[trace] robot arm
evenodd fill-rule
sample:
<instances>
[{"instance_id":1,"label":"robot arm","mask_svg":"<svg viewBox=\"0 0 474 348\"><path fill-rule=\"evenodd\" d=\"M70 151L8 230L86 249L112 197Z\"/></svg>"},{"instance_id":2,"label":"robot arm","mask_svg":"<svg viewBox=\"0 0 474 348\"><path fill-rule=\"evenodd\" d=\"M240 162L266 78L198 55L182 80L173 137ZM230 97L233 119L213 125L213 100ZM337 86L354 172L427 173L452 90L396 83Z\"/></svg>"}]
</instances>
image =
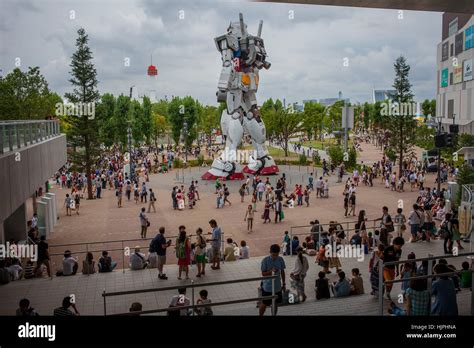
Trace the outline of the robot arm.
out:
<instances>
[{"instance_id":1,"label":"robot arm","mask_svg":"<svg viewBox=\"0 0 474 348\"><path fill-rule=\"evenodd\" d=\"M229 43L228 37L225 35L215 39L216 45L221 53L222 57L222 67L220 75L218 84L217 101L222 102L226 101L226 97L227 93L231 87L232 80L234 79L234 68L232 63L233 55L233 50L229 46L228 41Z\"/></svg>"}]
</instances>

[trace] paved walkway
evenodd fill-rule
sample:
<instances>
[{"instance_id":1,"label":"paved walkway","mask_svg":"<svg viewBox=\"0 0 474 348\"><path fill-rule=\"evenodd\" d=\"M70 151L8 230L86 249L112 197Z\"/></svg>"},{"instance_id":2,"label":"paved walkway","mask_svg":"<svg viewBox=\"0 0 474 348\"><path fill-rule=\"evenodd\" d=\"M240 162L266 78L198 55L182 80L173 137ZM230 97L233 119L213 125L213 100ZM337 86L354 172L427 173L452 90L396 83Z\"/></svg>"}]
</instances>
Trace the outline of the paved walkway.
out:
<instances>
[{"instance_id":1,"label":"paved walkway","mask_svg":"<svg viewBox=\"0 0 474 348\"><path fill-rule=\"evenodd\" d=\"M67 277L56 277L52 279L38 279L17 281L0 287L0 315L13 315L20 299L26 297L31 301L31 305L42 315L51 315L54 308L58 307L63 297L74 293L78 309L82 315L104 315L104 306L102 294L104 289L108 292L132 290L189 284L190 281L176 280L177 265L169 265L165 268L170 280L165 281L157 279L157 269L138 271L116 271L104 274L82 275ZM378 315L378 301L372 296L368 295L370 289L368 267L368 257L361 261L354 259L341 259L342 268L350 278L352 268L358 267L362 274L366 295L357 296L341 299L332 298L324 301L315 301L314 284L320 267L314 263L314 258L308 257L310 267L306 281L306 291L308 298L306 303L282 307L279 313L283 315ZM218 271L207 269L205 278L195 278L196 268L191 268L190 277L197 283L248 278L260 276L260 264L262 257L253 257L249 259L224 263ZM137 301L143 304L143 310L148 310L167 307L171 298L178 291L163 291L113 297L107 298L107 314L115 314L127 312L131 303ZM206 287L213 302L257 297L258 282L252 282ZM423 242L405 245L403 252L404 259L412 250L418 258L425 257L429 254L439 255L442 248L440 240L430 243ZM257 315L258 313L254 302L248 303L215 307L214 312L218 315ZM460 314L469 316L470 308L470 290L463 290L458 295L458 303ZM287 284L290 285L289 274L294 267L295 256L284 256L287 267ZM395 298L399 293L400 283L396 283L392 292ZM464 259L449 260L458 268ZM336 274L330 274L330 279L335 280ZM191 289L186 295L191 298ZM389 302L385 301L385 312ZM201 288L196 288L197 294Z\"/></svg>"}]
</instances>

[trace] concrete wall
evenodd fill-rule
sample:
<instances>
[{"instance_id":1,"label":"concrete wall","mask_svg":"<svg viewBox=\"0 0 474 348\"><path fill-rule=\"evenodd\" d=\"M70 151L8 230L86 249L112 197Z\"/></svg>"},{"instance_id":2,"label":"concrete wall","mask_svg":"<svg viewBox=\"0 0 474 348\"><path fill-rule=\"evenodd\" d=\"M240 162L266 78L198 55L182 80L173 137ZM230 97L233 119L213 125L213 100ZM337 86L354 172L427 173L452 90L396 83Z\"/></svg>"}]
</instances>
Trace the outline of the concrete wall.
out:
<instances>
[{"instance_id":1,"label":"concrete wall","mask_svg":"<svg viewBox=\"0 0 474 348\"><path fill-rule=\"evenodd\" d=\"M0 225L37 190L41 186L61 167L67 162L66 143L66 137L64 134L19 150L19 162L16 152L11 152L0 156L0 198ZM3 234L0 234L0 240L3 240Z\"/></svg>"}]
</instances>

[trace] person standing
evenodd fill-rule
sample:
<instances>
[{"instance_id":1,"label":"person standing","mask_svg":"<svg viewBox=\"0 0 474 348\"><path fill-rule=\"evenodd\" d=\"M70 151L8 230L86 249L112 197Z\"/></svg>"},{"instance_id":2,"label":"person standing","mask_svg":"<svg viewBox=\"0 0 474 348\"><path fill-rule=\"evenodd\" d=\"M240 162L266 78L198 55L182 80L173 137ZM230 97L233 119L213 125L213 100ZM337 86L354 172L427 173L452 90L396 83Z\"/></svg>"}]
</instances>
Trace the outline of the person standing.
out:
<instances>
[{"instance_id":1,"label":"person standing","mask_svg":"<svg viewBox=\"0 0 474 348\"><path fill-rule=\"evenodd\" d=\"M303 248L299 246L296 250L297 256L294 268L290 275L292 287L296 289L298 297L300 302L305 302L307 297L305 294L305 285L304 280L306 276L307 272L309 268L309 264L307 258L303 254Z\"/></svg>"},{"instance_id":2,"label":"person standing","mask_svg":"<svg viewBox=\"0 0 474 348\"><path fill-rule=\"evenodd\" d=\"M248 208L245 215L244 220L245 221L247 221L247 231L249 232L253 232L253 226L254 212L252 208L252 205L248 205Z\"/></svg>"},{"instance_id":3,"label":"person standing","mask_svg":"<svg viewBox=\"0 0 474 348\"><path fill-rule=\"evenodd\" d=\"M149 190L150 194L149 199L148 213L152 212L151 211L151 207L153 207L153 210L155 214L156 212L155 204L156 198L155 193L153 192L151 188Z\"/></svg>"},{"instance_id":4,"label":"person standing","mask_svg":"<svg viewBox=\"0 0 474 348\"><path fill-rule=\"evenodd\" d=\"M206 241L204 237L202 235L203 230L199 227L196 231L196 241L195 246L196 244L195 255L195 261L197 266L198 272L197 277L202 277L200 276L205 275L206 255Z\"/></svg>"},{"instance_id":5,"label":"person standing","mask_svg":"<svg viewBox=\"0 0 474 348\"><path fill-rule=\"evenodd\" d=\"M419 210L419 206L417 204L413 204L413 209L410 213L408 220L408 224L410 225L411 235L412 235L411 242L416 242L418 239L418 233L420 232L421 228L421 214L417 211Z\"/></svg>"},{"instance_id":6,"label":"person standing","mask_svg":"<svg viewBox=\"0 0 474 348\"><path fill-rule=\"evenodd\" d=\"M129 180L127 180L126 185L126 192L127 200L130 201L131 195L131 184Z\"/></svg>"},{"instance_id":7,"label":"person standing","mask_svg":"<svg viewBox=\"0 0 474 348\"><path fill-rule=\"evenodd\" d=\"M431 315L442 316L458 316L458 307L456 297L456 291L453 280L449 277L442 274L452 272L445 264L437 264L433 269L435 274L440 276L437 280L432 283L431 290L431 295L435 296L435 300L432 305L431 310Z\"/></svg>"},{"instance_id":8,"label":"person standing","mask_svg":"<svg viewBox=\"0 0 474 348\"><path fill-rule=\"evenodd\" d=\"M141 238L146 238L147 230L147 229L150 225L150 223L145 213L145 208L143 207L139 215L140 222L141 228Z\"/></svg>"},{"instance_id":9,"label":"person standing","mask_svg":"<svg viewBox=\"0 0 474 348\"><path fill-rule=\"evenodd\" d=\"M159 232L153 239L150 243L149 253L157 252L157 258L158 278L164 280L169 279L163 271L164 267L166 263L166 252L167 248L171 246L171 240L166 241L164 236L165 232L165 227L160 227Z\"/></svg>"},{"instance_id":10,"label":"person standing","mask_svg":"<svg viewBox=\"0 0 474 348\"><path fill-rule=\"evenodd\" d=\"M66 194L65 203L64 203L66 210L66 216L72 216L71 211L72 201L73 201L69 194Z\"/></svg>"},{"instance_id":11,"label":"person standing","mask_svg":"<svg viewBox=\"0 0 474 348\"><path fill-rule=\"evenodd\" d=\"M404 239L401 237L395 237L392 245L385 248L383 255L384 268L383 272L384 282L388 281L393 280L399 275L399 268L398 264L385 265L385 263L396 261L400 259L402 252L402 247L404 244ZM394 283L386 283L385 285L386 291L386 295L387 299L391 300L391 291Z\"/></svg>"},{"instance_id":12,"label":"person standing","mask_svg":"<svg viewBox=\"0 0 474 348\"><path fill-rule=\"evenodd\" d=\"M181 225L179 228L179 234L176 240L176 256L178 260L179 271L177 279L179 280L183 279L181 277L183 270L186 276L185 280L189 280L189 267L191 259L191 248L190 241L186 234L185 226Z\"/></svg>"},{"instance_id":13,"label":"person standing","mask_svg":"<svg viewBox=\"0 0 474 348\"><path fill-rule=\"evenodd\" d=\"M279 255L280 251L280 247L277 243L270 246L270 254L263 259L261 263L261 275L265 277L275 275L276 279L266 279L261 281L262 297L268 296L272 296L272 289L277 298L275 301L277 305L282 302L282 291L286 289L285 276L285 270L286 266L283 258ZM272 299L267 300L263 300L260 305L259 310L259 315L263 316L266 310L266 307L272 305ZM274 315L278 314L276 305ZM273 283L274 288L271 287Z\"/></svg>"},{"instance_id":14,"label":"person standing","mask_svg":"<svg viewBox=\"0 0 474 348\"><path fill-rule=\"evenodd\" d=\"M277 199L275 203L275 215L274 222L277 223L277 222L281 222L283 213L283 205L281 201L281 199Z\"/></svg>"},{"instance_id":15,"label":"person standing","mask_svg":"<svg viewBox=\"0 0 474 348\"><path fill-rule=\"evenodd\" d=\"M75 202L76 214L79 215L80 201L80 195L77 193L75 196L74 200Z\"/></svg>"},{"instance_id":16,"label":"person standing","mask_svg":"<svg viewBox=\"0 0 474 348\"><path fill-rule=\"evenodd\" d=\"M218 227L216 220L212 219L209 223L212 229L212 239L208 239L207 242L211 242L212 251L211 256L212 254L212 262L211 269L216 270L220 269L220 248L221 244L222 234L220 227Z\"/></svg>"},{"instance_id":17,"label":"person standing","mask_svg":"<svg viewBox=\"0 0 474 348\"><path fill-rule=\"evenodd\" d=\"M382 209L383 213L382 217L376 220L381 220L380 241L384 246L388 246L388 233L394 231L393 222L388 212L388 207L384 206Z\"/></svg>"},{"instance_id":18,"label":"person standing","mask_svg":"<svg viewBox=\"0 0 474 348\"><path fill-rule=\"evenodd\" d=\"M224 196L224 200L223 207L227 201L230 207L231 205L231 203L228 198L230 196L230 192L227 186L225 185L227 184L223 184Z\"/></svg>"}]
</instances>

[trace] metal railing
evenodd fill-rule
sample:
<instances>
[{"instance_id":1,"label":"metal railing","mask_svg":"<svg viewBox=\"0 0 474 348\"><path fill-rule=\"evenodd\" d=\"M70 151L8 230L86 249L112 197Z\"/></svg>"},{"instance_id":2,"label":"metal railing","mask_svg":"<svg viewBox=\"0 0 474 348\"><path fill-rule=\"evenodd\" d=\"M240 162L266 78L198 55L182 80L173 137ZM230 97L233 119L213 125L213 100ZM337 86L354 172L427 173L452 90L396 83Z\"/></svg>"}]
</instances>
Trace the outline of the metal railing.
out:
<instances>
[{"instance_id":1,"label":"metal railing","mask_svg":"<svg viewBox=\"0 0 474 348\"><path fill-rule=\"evenodd\" d=\"M56 136L60 135L60 130L59 121L55 120L44 120L38 121L30 120L26 121L17 120L13 121L0 121L0 155L12 151L16 151L20 149Z\"/></svg>"},{"instance_id":2,"label":"metal railing","mask_svg":"<svg viewBox=\"0 0 474 348\"><path fill-rule=\"evenodd\" d=\"M454 272L439 274L433 274L433 263L429 261L440 259L445 259L459 257L466 257L474 255L473 251L472 252L455 255L445 255L437 256L429 255L429 257L425 258L412 259L400 261L393 261L384 263L383 260L379 260L378 266L379 278L378 290L379 310L379 315L383 316L384 301L383 297L384 285L407 281L414 279L428 279L428 285L427 289L430 293L430 300L431 298L431 279L435 277L455 275L459 275L459 272ZM383 272L385 266L390 265L396 265L404 263L415 263L420 261L428 261L427 271L427 275L410 277L384 281ZM471 291L471 315L474 315L474 291ZM472 279L472 287L474 290L474 276ZM474 272L474 270L469 269L470 272Z\"/></svg>"},{"instance_id":3,"label":"metal railing","mask_svg":"<svg viewBox=\"0 0 474 348\"><path fill-rule=\"evenodd\" d=\"M180 310L192 310L192 315L194 315L196 308L227 305L234 304L267 300L271 299L272 301L271 311L273 316L276 315L276 300L278 297L275 293L275 279L280 276L276 275L271 276L265 276L232 280L194 284L194 280L191 280L191 284L165 287L159 288L150 288L138 290L111 292L107 293L105 289L104 289L102 294L104 302L104 316L107 316L107 297L129 295L141 293L158 292L181 289L186 289L191 288L192 292L191 297L191 305L186 306L168 307L161 308L150 310L115 314L113 315L122 316L148 314ZM212 303L200 304L195 304L195 288L199 288L222 285L260 281L265 280L272 280L272 296L261 296L252 298L224 301Z\"/></svg>"},{"instance_id":4,"label":"metal railing","mask_svg":"<svg viewBox=\"0 0 474 348\"><path fill-rule=\"evenodd\" d=\"M319 241L321 241L321 234L328 233L328 229L334 226L341 225L341 226L345 225L347 227L344 229L345 235L345 240L350 240L348 232L358 230L355 226L359 221L347 221L343 222L335 221L333 223L317 224L321 227L318 232L311 232L311 228L315 225L307 225L291 226L289 231L290 245L290 255L293 255L291 246L291 242L294 236L310 236L314 234L318 234ZM380 223L381 219L365 220L366 226L366 230L374 230L381 227L376 226L378 221ZM305 232L295 232L296 229L303 229L308 230ZM350 224L354 224L354 228L349 228ZM372 228L367 225L372 222ZM339 232L339 229L334 232Z\"/></svg>"},{"instance_id":5,"label":"metal railing","mask_svg":"<svg viewBox=\"0 0 474 348\"><path fill-rule=\"evenodd\" d=\"M49 245L49 249L56 248L63 248L62 252L50 253L51 268L51 272L54 271L53 267L54 263L51 257L64 257L64 250L70 250L72 255L78 255L90 253L99 253L101 255L104 250L108 251L110 257L115 255L110 252L120 252L121 261L123 273L125 273L127 262L126 258L132 255L135 248L138 247L148 250L150 241L154 239L152 238L142 238L118 240L106 241L98 241L78 243L73 243ZM224 232L221 232L221 256L224 256L225 243ZM131 242L139 241L142 242L146 241L149 243L145 245L138 245ZM165 236L166 239L174 240L179 236ZM72 247L85 246L85 251L82 247L78 250ZM211 233L204 234L201 235L205 238L211 235ZM78 274L81 270L82 263L79 262ZM195 234L186 235L188 238L195 237ZM119 244L120 246L111 247L110 244ZM105 246L102 248L97 247L101 244ZM171 247L175 246L174 242L170 246ZM105 245L109 245L109 248L106 248ZM128 255L125 251L129 251ZM62 260L58 263L62 264ZM224 258L222 262L225 262Z\"/></svg>"}]
</instances>

